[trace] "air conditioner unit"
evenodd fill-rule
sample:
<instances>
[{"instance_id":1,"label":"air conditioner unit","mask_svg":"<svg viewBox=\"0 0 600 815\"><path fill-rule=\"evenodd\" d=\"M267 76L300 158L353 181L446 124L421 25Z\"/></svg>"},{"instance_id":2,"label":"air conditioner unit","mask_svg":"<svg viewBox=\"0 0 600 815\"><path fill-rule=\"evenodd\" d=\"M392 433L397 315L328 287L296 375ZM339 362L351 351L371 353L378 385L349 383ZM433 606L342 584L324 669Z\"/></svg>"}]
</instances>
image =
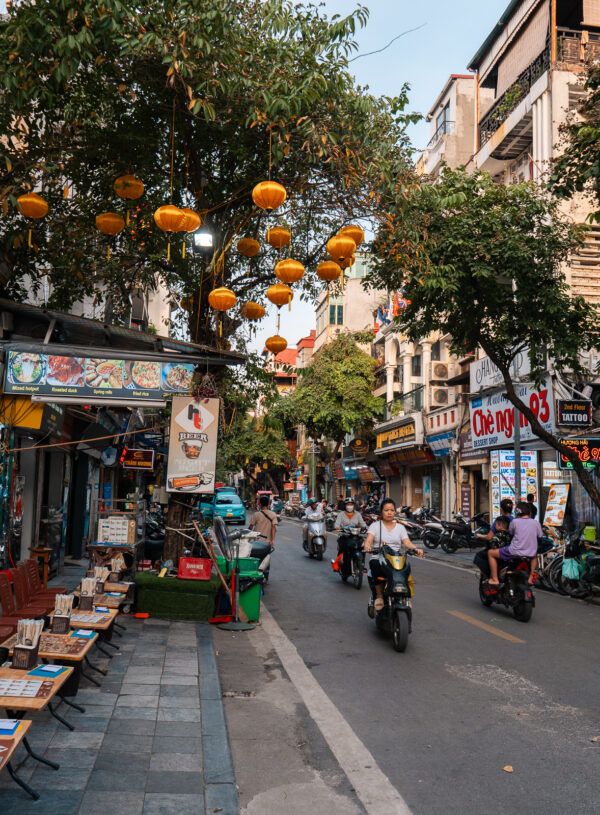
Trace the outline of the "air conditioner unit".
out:
<instances>
[{"instance_id":1,"label":"air conditioner unit","mask_svg":"<svg viewBox=\"0 0 600 815\"><path fill-rule=\"evenodd\" d=\"M454 375L454 363L450 362L432 361L430 362L429 377L429 381L436 382L441 382L445 381Z\"/></svg>"},{"instance_id":2,"label":"air conditioner unit","mask_svg":"<svg viewBox=\"0 0 600 815\"><path fill-rule=\"evenodd\" d=\"M455 400L455 395L454 388L448 387L430 386L429 391L429 402L430 408L445 407L454 404Z\"/></svg>"}]
</instances>

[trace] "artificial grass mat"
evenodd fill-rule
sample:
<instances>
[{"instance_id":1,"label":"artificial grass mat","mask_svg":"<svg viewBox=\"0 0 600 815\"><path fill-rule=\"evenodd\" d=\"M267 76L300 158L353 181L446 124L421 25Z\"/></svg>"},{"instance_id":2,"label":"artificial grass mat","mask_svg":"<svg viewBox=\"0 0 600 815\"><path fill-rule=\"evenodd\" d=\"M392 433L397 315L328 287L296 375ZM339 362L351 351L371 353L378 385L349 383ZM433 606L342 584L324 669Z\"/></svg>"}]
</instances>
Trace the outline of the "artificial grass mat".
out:
<instances>
[{"instance_id":1,"label":"artificial grass mat","mask_svg":"<svg viewBox=\"0 0 600 815\"><path fill-rule=\"evenodd\" d=\"M220 581L214 574L209 581L185 580L172 577L159 578L157 575L146 572L140 572L135 575L136 593L136 611L148 614L152 617L174 620L207 621L213 616L216 595L220 586Z\"/></svg>"}]
</instances>

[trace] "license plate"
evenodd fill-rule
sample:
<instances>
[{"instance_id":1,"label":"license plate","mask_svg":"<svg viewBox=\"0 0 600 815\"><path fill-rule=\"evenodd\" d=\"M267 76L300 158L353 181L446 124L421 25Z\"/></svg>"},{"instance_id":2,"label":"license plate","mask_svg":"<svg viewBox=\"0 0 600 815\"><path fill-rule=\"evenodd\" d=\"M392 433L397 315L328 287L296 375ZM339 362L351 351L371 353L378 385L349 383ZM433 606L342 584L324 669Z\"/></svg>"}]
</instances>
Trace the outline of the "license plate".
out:
<instances>
[{"instance_id":1,"label":"license plate","mask_svg":"<svg viewBox=\"0 0 600 815\"><path fill-rule=\"evenodd\" d=\"M229 511L226 513L226 517L233 517L233 512Z\"/></svg>"}]
</instances>

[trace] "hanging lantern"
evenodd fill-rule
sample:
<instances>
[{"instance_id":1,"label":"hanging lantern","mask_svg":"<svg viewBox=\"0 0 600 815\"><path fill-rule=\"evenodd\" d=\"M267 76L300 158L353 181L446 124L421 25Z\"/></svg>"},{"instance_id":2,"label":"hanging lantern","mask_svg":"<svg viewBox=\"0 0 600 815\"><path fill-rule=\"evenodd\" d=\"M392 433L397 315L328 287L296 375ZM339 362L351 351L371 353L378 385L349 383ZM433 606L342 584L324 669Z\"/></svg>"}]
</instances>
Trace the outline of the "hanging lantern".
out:
<instances>
[{"instance_id":1,"label":"hanging lantern","mask_svg":"<svg viewBox=\"0 0 600 815\"><path fill-rule=\"evenodd\" d=\"M252 301L249 301L243 305L240 310L243 317L250 320L258 320L265 316L266 311L263 305Z\"/></svg>"},{"instance_id":2,"label":"hanging lantern","mask_svg":"<svg viewBox=\"0 0 600 815\"><path fill-rule=\"evenodd\" d=\"M344 234L350 236L354 241L357 248L364 240L364 232L360 226L356 225L349 225L342 228L339 233L340 235Z\"/></svg>"},{"instance_id":3,"label":"hanging lantern","mask_svg":"<svg viewBox=\"0 0 600 815\"><path fill-rule=\"evenodd\" d=\"M319 278L328 283L338 279L341 275L342 271L339 265L333 261L324 261L317 266L316 273Z\"/></svg>"},{"instance_id":4,"label":"hanging lantern","mask_svg":"<svg viewBox=\"0 0 600 815\"><path fill-rule=\"evenodd\" d=\"M269 210L276 210L286 199L287 194L285 189L282 185L274 181L268 180L259 183L254 188L252 192L252 198L254 202L259 208Z\"/></svg>"},{"instance_id":5,"label":"hanging lantern","mask_svg":"<svg viewBox=\"0 0 600 815\"><path fill-rule=\"evenodd\" d=\"M280 307L289 302L293 299L293 293L292 289L282 283L277 283L272 285L267 289L266 296L271 302Z\"/></svg>"},{"instance_id":6,"label":"hanging lantern","mask_svg":"<svg viewBox=\"0 0 600 815\"><path fill-rule=\"evenodd\" d=\"M340 262L341 269L345 269L350 268L354 263L356 259L355 255L353 255L347 258Z\"/></svg>"},{"instance_id":7,"label":"hanging lantern","mask_svg":"<svg viewBox=\"0 0 600 815\"><path fill-rule=\"evenodd\" d=\"M142 181L133 175L128 174L120 177L115 180L113 187L116 194L121 198L129 200L135 200L141 197L144 192L144 185Z\"/></svg>"},{"instance_id":8,"label":"hanging lantern","mask_svg":"<svg viewBox=\"0 0 600 815\"><path fill-rule=\"evenodd\" d=\"M268 338L265 342L265 346L269 351L275 355L283 351L287 348L287 342L284 338L279 335L275 335Z\"/></svg>"},{"instance_id":9,"label":"hanging lantern","mask_svg":"<svg viewBox=\"0 0 600 815\"><path fill-rule=\"evenodd\" d=\"M110 236L114 236L122 231L125 225L124 219L116 213L111 212L107 212L98 215L95 220L96 226L102 233Z\"/></svg>"},{"instance_id":10,"label":"hanging lantern","mask_svg":"<svg viewBox=\"0 0 600 815\"><path fill-rule=\"evenodd\" d=\"M304 276L305 270L304 266L298 261L290 258L277 262L275 269L275 276L284 283L289 284L297 282Z\"/></svg>"},{"instance_id":11,"label":"hanging lantern","mask_svg":"<svg viewBox=\"0 0 600 815\"><path fill-rule=\"evenodd\" d=\"M258 254L260 250L260 246L259 242L251 238L244 238L237 242L237 250L242 256L250 258Z\"/></svg>"},{"instance_id":12,"label":"hanging lantern","mask_svg":"<svg viewBox=\"0 0 600 815\"><path fill-rule=\"evenodd\" d=\"M287 229L277 226L267 230L266 235L266 240L273 248L280 249L287 245L291 239L291 234Z\"/></svg>"},{"instance_id":13,"label":"hanging lantern","mask_svg":"<svg viewBox=\"0 0 600 815\"><path fill-rule=\"evenodd\" d=\"M208 296L209 305L217 311L227 311L236 305L237 299L233 291L225 287L220 287L211 291Z\"/></svg>"},{"instance_id":14,"label":"hanging lantern","mask_svg":"<svg viewBox=\"0 0 600 815\"><path fill-rule=\"evenodd\" d=\"M181 210L185 216L184 222L178 231L192 232L198 229L202 222L200 215L192 209L185 207L181 208Z\"/></svg>"},{"instance_id":15,"label":"hanging lantern","mask_svg":"<svg viewBox=\"0 0 600 815\"><path fill-rule=\"evenodd\" d=\"M18 207L22 214L31 219L39 219L44 217L48 212L48 205L42 197L35 193L27 193L17 198Z\"/></svg>"},{"instance_id":16,"label":"hanging lantern","mask_svg":"<svg viewBox=\"0 0 600 815\"><path fill-rule=\"evenodd\" d=\"M168 232L175 232L180 231L187 218L186 213L173 205L170 204L159 207L154 213L154 220L159 229ZM167 259L170 260L170 242L169 240L167 252Z\"/></svg>"},{"instance_id":17,"label":"hanging lantern","mask_svg":"<svg viewBox=\"0 0 600 815\"><path fill-rule=\"evenodd\" d=\"M327 250L333 259L339 263L354 254L356 247L355 241L348 235L338 234L330 239L327 243Z\"/></svg>"}]
</instances>

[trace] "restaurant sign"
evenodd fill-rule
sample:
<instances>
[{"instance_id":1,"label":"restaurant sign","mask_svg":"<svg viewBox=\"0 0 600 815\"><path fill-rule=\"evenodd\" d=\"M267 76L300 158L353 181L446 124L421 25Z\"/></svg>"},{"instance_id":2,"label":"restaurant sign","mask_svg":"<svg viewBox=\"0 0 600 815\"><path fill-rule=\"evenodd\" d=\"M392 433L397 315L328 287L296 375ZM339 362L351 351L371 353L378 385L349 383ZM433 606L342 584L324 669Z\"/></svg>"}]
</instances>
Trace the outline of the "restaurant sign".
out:
<instances>
[{"instance_id":1,"label":"restaurant sign","mask_svg":"<svg viewBox=\"0 0 600 815\"><path fill-rule=\"evenodd\" d=\"M414 443L416 439L416 429L414 420L411 421L376 434L377 436L376 448L379 450L407 443Z\"/></svg>"},{"instance_id":2,"label":"restaurant sign","mask_svg":"<svg viewBox=\"0 0 600 815\"><path fill-rule=\"evenodd\" d=\"M169 441L169 451L167 469L167 492L213 493L215 484L216 454L219 419L219 400L215 398L196 400L191 397L175 396L173 400Z\"/></svg>"},{"instance_id":3,"label":"restaurant sign","mask_svg":"<svg viewBox=\"0 0 600 815\"><path fill-rule=\"evenodd\" d=\"M122 453L120 462L122 467L126 469L133 469L147 471L152 471L154 467L154 450L138 449L125 447Z\"/></svg>"},{"instance_id":4,"label":"restaurant sign","mask_svg":"<svg viewBox=\"0 0 600 815\"><path fill-rule=\"evenodd\" d=\"M49 355L22 351L9 351L7 360L4 393L24 395L69 396L117 398L154 399L190 392L195 364L174 362L140 361L131 360Z\"/></svg>"},{"instance_id":5,"label":"restaurant sign","mask_svg":"<svg viewBox=\"0 0 600 815\"><path fill-rule=\"evenodd\" d=\"M578 458L586 469L591 469L600 463L600 438L571 438L569 439L563 439L561 443L577 453ZM573 470L573 465L565 455L558 453L558 465L561 470Z\"/></svg>"}]
</instances>

